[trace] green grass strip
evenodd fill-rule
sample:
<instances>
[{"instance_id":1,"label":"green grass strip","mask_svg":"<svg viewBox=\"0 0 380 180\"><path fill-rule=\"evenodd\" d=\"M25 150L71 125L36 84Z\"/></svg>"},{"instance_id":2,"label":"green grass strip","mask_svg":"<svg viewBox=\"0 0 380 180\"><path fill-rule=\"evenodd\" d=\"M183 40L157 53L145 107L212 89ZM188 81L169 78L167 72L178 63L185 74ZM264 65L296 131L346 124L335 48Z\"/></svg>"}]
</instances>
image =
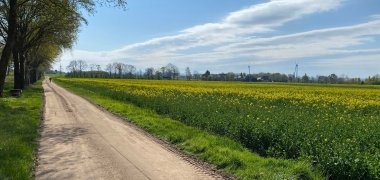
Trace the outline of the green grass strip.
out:
<instances>
[{"instance_id":1,"label":"green grass strip","mask_svg":"<svg viewBox=\"0 0 380 180\"><path fill-rule=\"evenodd\" d=\"M175 145L187 154L207 162L212 165L228 174L232 175L239 179L324 179L320 172L312 168L311 164L304 161L290 160L285 159L265 158L260 156L247 150L240 144L228 138L209 134L196 128L191 127L165 116L159 115L152 110L138 107L130 103L112 99L112 98L99 95L94 92L67 84L57 79L57 83L81 96L86 98L110 111L128 119L131 122L163 140Z\"/></svg>"},{"instance_id":2,"label":"green grass strip","mask_svg":"<svg viewBox=\"0 0 380 180\"><path fill-rule=\"evenodd\" d=\"M20 98L14 98L8 97L4 98L0 98L0 179L33 179L34 162L35 158L35 152L37 145L38 131L40 122L42 103L42 87L40 81L25 90ZM8 82L6 92L12 85Z\"/></svg>"}]
</instances>

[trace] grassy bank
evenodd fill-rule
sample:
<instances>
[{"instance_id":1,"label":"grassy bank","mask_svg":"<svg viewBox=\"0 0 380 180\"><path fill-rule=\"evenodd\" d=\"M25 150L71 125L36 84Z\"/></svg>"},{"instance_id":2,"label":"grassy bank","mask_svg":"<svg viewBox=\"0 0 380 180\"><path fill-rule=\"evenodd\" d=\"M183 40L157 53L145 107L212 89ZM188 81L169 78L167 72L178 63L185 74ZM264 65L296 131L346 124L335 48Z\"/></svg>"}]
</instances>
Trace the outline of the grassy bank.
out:
<instances>
[{"instance_id":1,"label":"grassy bank","mask_svg":"<svg viewBox=\"0 0 380 180\"><path fill-rule=\"evenodd\" d=\"M41 82L39 82L25 90L21 98L14 98L8 97L4 98L0 98L0 179L32 179L32 177L34 167L35 153L37 143L38 131L42 105L42 91ZM12 87L11 78L7 79L6 92Z\"/></svg>"},{"instance_id":2,"label":"grassy bank","mask_svg":"<svg viewBox=\"0 0 380 180\"><path fill-rule=\"evenodd\" d=\"M129 119L130 121L149 132L166 141L174 144L185 152L209 163L229 174L233 175L239 179L323 179L320 173L312 168L311 164L305 161L289 160L278 158L265 158L249 151L240 144L228 138L210 134L193 127L188 126L167 116L162 115L158 115L155 111L144 108L140 108L133 104L106 96L101 95L95 91L91 91L76 84L66 83L57 79L55 82L72 91L104 107L109 110Z\"/></svg>"}]
</instances>

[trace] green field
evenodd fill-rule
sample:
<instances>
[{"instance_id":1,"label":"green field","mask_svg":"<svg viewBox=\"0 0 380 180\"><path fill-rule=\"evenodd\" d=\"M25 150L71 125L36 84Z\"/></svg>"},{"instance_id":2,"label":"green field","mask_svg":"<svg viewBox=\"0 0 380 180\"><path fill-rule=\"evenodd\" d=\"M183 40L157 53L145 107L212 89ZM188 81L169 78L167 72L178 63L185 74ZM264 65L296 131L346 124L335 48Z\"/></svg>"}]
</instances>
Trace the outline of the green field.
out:
<instances>
[{"instance_id":1,"label":"green field","mask_svg":"<svg viewBox=\"0 0 380 180\"><path fill-rule=\"evenodd\" d=\"M62 79L58 81L63 84L68 84L72 87L85 89L94 94L102 95L114 99L132 103L140 107L152 110L188 125L201 129L210 133L228 137L264 157L270 157L292 159L299 161L311 162L315 168L322 169L326 176L332 179L362 178L367 179L380 179L380 89L375 86L347 86L276 84L258 84L236 83L169 81L117 80L85 79Z\"/></svg>"},{"instance_id":2,"label":"green field","mask_svg":"<svg viewBox=\"0 0 380 180\"><path fill-rule=\"evenodd\" d=\"M33 179L34 163L37 144L38 131L40 122L42 103L42 91L41 82L38 82L25 90L23 94L20 98L14 98L8 97L0 99L0 179ZM12 88L12 78L7 78L6 91Z\"/></svg>"}]
</instances>

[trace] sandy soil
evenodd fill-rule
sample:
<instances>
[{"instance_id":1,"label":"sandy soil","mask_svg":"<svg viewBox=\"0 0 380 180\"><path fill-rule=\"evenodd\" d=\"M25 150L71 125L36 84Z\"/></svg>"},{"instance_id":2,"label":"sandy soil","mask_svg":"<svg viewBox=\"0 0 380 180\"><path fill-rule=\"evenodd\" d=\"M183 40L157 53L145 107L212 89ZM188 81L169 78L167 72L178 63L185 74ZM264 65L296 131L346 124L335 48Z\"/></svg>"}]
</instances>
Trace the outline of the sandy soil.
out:
<instances>
[{"instance_id":1,"label":"sandy soil","mask_svg":"<svg viewBox=\"0 0 380 180\"><path fill-rule=\"evenodd\" d=\"M160 143L152 137L147 135L141 130L126 123L121 119L101 109L82 98L69 92L53 83L45 81L43 85L46 99L43 126L41 132L40 144L38 152L38 164L36 170L36 179L166 179L219 179L222 177L204 167L192 162L175 152L170 150L165 144Z\"/></svg>"}]
</instances>

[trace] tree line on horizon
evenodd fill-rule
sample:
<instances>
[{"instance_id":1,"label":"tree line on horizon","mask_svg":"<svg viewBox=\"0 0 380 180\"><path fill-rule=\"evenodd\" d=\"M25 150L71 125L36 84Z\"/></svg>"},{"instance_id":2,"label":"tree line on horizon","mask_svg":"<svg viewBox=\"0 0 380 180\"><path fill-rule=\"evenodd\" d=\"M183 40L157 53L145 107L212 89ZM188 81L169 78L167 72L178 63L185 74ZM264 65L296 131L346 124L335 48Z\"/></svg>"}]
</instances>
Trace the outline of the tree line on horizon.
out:
<instances>
[{"instance_id":1,"label":"tree line on horizon","mask_svg":"<svg viewBox=\"0 0 380 180\"><path fill-rule=\"evenodd\" d=\"M93 0L72 0L68 1L44 0L0 0L0 47L1 51L0 64L0 97L3 97L6 75L14 75L14 89L23 89L30 84L36 82L41 76L44 71L49 68L59 55L63 49L71 48L77 37L80 25L87 23L82 13L94 13L96 5L111 5L121 7L126 7L126 0L105 0L101 1Z\"/></svg>"},{"instance_id":2,"label":"tree line on horizon","mask_svg":"<svg viewBox=\"0 0 380 180\"><path fill-rule=\"evenodd\" d=\"M186 67L184 74L181 74L178 67L171 63L159 68L148 67L143 71L138 69L133 65L117 62L107 64L104 70L102 69L101 65L93 64L87 64L87 62L83 60L72 60L66 68L68 72L64 76L75 78L109 78L132 79L168 80L193 80L216 81L232 81L255 82L278 82L307 83L338 84L369 84L380 85L380 75L376 75L365 78L351 78L347 76L339 76L335 74L311 76L304 74L303 76L297 77L293 74L274 73L264 72L248 74L243 72L239 73L232 72L224 73L216 73L214 74L207 70L203 73L196 71L191 72L190 68ZM58 73L58 71L49 71L49 73Z\"/></svg>"}]
</instances>

